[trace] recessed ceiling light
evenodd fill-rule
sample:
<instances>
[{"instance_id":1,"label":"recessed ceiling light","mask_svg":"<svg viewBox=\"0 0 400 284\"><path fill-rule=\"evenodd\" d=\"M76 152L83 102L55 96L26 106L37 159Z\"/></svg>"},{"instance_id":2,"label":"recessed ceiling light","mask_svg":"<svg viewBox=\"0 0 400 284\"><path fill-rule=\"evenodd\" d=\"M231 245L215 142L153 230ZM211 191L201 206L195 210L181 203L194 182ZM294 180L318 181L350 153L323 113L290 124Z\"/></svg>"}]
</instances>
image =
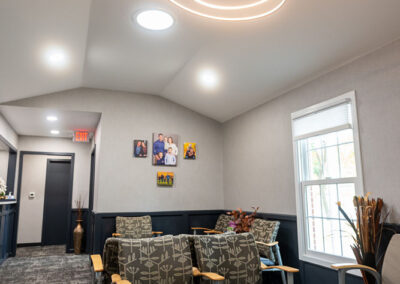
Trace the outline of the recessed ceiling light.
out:
<instances>
[{"instance_id":1,"label":"recessed ceiling light","mask_svg":"<svg viewBox=\"0 0 400 284\"><path fill-rule=\"evenodd\" d=\"M51 130L50 132L52 133L50 134L57 135L61 132L58 130Z\"/></svg>"},{"instance_id":2,"label":"recessed ceiling light","mask_svg":"<svg viewBox=\"0 0 400 284\"><path fill-rule=\"evenodd\" d=\"M69 60L67 54L65 50L59 47L50 47L45 50L44 55L44 59L47 65L52 68L55 69L62 69L68 66Z\"/></svg>"},{"instance_id":3,"label":"recessed ceiling light","mask_svg":"<svg viewBox=\"0 0 400 284\"><path fill-rule=\"evenodd\" d=\"M45 118L49 121L54 122L52 121L56 121L59 119L55 116L48 116Z\"/></svg>"},{"instance_id":4,"label":"recessed ceiling light","mask_svg":"<svg viewBox=\"0 0 400 284\"><path fill-rule=\"evenodd\" d=\"M212 69L207 68L200 71L198 75L198 80L200 84L204 87L208 89L213 89L217 87L219 82L219 77L216 71Z\"/></svg>"},{"instance_id":5,"label":"recessed ceiling light","mask_svg":"<svg viewBox=\"0 0 400 284\"><path fill-rule=\"evenodd\" d=\"M163 11L159 10L147 10L142 12L141 12L136 16L136 20L139 25L147 29L152 30L164 30L169 28L173 25L174 21L173 17L169 14Z\"/></svg>"}]
</instances>

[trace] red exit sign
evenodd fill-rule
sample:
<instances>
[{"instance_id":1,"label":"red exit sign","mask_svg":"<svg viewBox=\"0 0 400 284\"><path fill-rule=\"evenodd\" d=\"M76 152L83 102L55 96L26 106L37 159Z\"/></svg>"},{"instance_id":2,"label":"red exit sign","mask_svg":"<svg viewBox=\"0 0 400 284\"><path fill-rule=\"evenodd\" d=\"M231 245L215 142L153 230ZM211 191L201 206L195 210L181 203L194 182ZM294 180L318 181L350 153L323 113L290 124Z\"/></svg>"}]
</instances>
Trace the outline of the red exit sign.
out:
<instances>
[{"instance_id":1,"label":"red exit sign","mask_svg":"<svg viewBox=\"0 0 400 284\"><path fill-rule=\"evenodd\" d=\"M89 132L87 131L76 131L75 130L74 135L73 141L76 142L89 142Z\"/></svg>"}]
</instances>

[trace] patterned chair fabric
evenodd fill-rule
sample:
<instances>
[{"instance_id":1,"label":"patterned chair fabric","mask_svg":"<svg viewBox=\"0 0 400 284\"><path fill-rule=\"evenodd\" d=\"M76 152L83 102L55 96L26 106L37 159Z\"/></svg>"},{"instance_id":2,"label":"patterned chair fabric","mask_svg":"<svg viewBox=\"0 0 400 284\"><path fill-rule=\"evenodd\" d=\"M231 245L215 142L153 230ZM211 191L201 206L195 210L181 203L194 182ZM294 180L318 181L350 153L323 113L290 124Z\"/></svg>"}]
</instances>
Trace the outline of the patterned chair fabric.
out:
<instances>
[{"instance_id":1,"label":"patterned chair fabric","mask_svg":"<svg viewBox=\"0 0 400 284\"><path fill-rule=\"evenodd\" d=\"M124 217L116 216L116 233L121 234L121 238L137 239L142 238L148 238L152 237L152 225L151 216L135 217Z\"/></svg>"},{"instance_id":2,"label":"patterned chair fabric","mask_svg":"<svg viewBox=\"0 0 400 284\"><path fill-rule=\"evenodd\" d=\"M242 284L248 283L249 284L260 283L261 279L260 260L256 244L253 235L248 233L244 233L242 234L226 234L205 236L203 235L194 237L194 242L197 260L200 271L205 272L212 272L217 273L225 277L225 284L239 283ZM208 281L202 280L202 283L209 283Z\"/></svg>"},{"instance_id":3,"label":"patterned chair fabric","mask_svg":"<svg viewBox=\"0 0 400 284\"><path fill-rule=\"evenodd\" d=\"M103 258L104 274L103 272L104 278L104 283L111 283L111 275L114 274L119 274L118 255L119 241L122 239L116 238L108 238L105 243L104 245L103 254Z\"/></svg>"},{"instance_id":4,"label":"patterned chair fabric","mask_svg":"<svg viewBox=\"0 0 400 284\"><path fill-rule=\"evenodd\" d=\"M165 236L157 238L137 239L121 239L119 243L119 252L118 257L120 274L122 278L128 280L133 284L154 284L158 283L163 284L178 284L192 283L192 264L188 238L185 236Z\"/></svg>"},{"instance_id":5,"label":"patterned chair fabric","mask_svg":"<svg viewBox=\"0 0 400 284\"><path fill-rule=\"evenodd\" d=\"M280 222L278 221L271 221L257 218L254 221L250 229L250 233L254 234L255 241L258 241L266 243L270 243L275 241L279 230ZM258 249L261 256L269 259L273 262L275 262L275 256L272 248L258 243L257 244Z\"/></svg>"},{"instance_id":6,"label":"patterned chair fabric","mask_svg":"<svg viewBox=\"0 0 400 284\"><path fill-rule=\"evenodd\" d=\"M217 231L224 232L226 232L230 221L233 221L233 216L225 214L220 214L218 218L214 229Z\"/></svg>"}]
</instances>

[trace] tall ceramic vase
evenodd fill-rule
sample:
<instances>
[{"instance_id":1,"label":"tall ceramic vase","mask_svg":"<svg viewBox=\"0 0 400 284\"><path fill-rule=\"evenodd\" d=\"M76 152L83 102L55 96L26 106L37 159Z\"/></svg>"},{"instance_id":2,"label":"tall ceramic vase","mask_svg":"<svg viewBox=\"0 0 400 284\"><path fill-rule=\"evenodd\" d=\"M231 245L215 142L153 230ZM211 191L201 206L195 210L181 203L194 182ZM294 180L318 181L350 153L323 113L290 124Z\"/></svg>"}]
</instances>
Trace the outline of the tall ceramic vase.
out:
<instances>
[{"instance_id":1,"label":"tall ceramic vase","mask_svg":"<svg viewBox=\"0 0 400 284\"><path fill-rule=\"evenodd\" d=\"M82 220L77 220L77 225L74 230L73 232L74 246L74 253L76 254L80 254L81 252L82 245L82 241L84 230L81 224Z\"/></svg>"}]
</instances>

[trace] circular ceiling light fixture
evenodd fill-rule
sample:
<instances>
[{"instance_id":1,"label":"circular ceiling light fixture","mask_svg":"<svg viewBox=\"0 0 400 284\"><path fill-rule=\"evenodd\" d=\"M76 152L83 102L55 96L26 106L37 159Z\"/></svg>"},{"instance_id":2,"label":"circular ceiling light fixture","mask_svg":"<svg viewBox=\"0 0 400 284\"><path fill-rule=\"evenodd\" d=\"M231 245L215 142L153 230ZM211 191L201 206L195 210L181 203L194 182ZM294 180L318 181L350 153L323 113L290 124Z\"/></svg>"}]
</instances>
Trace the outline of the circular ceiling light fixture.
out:
<instances>
[{"instance_id":1,"label":"circular ceiling light fixture","mask_svg":"<svg viewBox=\"0 0 400 284\"><path fill-rule=\"evenodd\" d=\"M59 119L55 116L49 115L51 116L47 116L46 119L49 121L53 122L58 120Z\"/></svg>"},{"instance_id":2,"label":"circular ceiling light fixture","mask_svg":"<svg viewBox=\"0 0 400 284\"><path fill-rule=\"evenodd\" d=\"M50 133L54 135L56 135L60 134L60 131L58 130L51 130Z\"/></svg>"},{"instance_id":3,"label":"circular ceiling light fixture","mask_svg":"<svg viewBox=\"0 0 400 284\"><path fill-rule=\"evenodd\" d=\"M65 50L59 47L53 47L55 46L51 47L48 47L44 52L44 59L48 66L54 69L59 69L57 70L64 69L69 63L69 59L67 54Z\"/></svg>"},{"instance_id":4,"label":"circular ceiling light fixture","mask_svg":"<svg viewBox=\"0 0 400 284\"><path fill-rule=\"evenodd\" d=\"M163 11L159 10L145 10L147 11L143 11L136 15L136 22L141 26L147 29L156 31L160 30L164 30L169 28L173 25L174 21L173 17L169 14Z\"/></svg>"},{"instance_id":5,"label":"circular ceiling light fixture","mask_svg":"<svg viewBox=\"0 0 400 284\"><path fill-rule=\"evenodd\" d=\"M275 12L281 8L286 1L287 0L238 0L236 5L227 5L227 0L216 0L212 3L208 0L168 0L171 2L181 8L189 12L200 16L217 20L232 21L247 21L267 16Z\"/></svg>"},{"instance_id":6,"label":"circular ceiling light fixture","mask_svg":"<svg viewBox=\"0 0 400 284\"><path fill-rule=\"evenodd\" d=\"M202 86L207 89L214 89L218 86L219 82L219 77L217 73L214 69L206 68L201 70L200 71L198 74L198 81L200 84Z\"/></svg>"}]
</instances>

